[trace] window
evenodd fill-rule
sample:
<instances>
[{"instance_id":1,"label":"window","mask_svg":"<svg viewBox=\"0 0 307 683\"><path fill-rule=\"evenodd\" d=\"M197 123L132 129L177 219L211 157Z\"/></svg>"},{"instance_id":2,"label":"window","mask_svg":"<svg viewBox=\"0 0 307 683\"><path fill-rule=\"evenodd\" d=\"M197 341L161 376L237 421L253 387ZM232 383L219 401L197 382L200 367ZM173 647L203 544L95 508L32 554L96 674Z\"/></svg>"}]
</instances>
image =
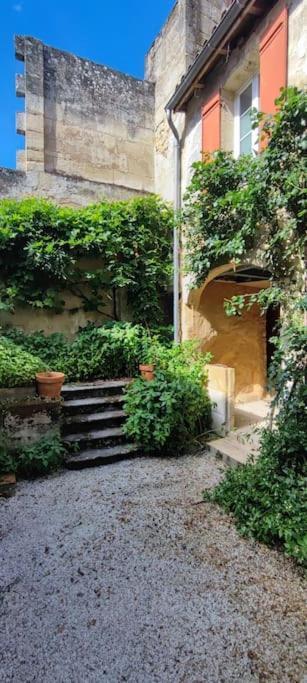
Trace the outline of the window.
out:
<instances>
[{"instance_id":1,"label":"window","mask_svg":"<svg viewBox=\"0 0 307 683\"><path fill-rule=\"evenodd\" d=\"M251 112L253 108L258 109L258 75L253 80L246 85L239 92L235 100L234 153L236 157L246 154L256 153L258 144L258 130L252 128Z\"/></svg>"}]
</instances>

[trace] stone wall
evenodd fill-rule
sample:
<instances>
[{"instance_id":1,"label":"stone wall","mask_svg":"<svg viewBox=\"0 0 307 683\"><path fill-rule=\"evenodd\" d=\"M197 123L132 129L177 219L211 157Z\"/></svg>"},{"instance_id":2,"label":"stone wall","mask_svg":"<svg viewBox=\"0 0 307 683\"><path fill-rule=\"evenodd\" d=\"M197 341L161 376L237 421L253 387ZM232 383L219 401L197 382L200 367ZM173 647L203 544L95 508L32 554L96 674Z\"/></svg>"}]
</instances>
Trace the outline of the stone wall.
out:
<instances>
[{"instance_id":1,"label":"stone wall","mask_svg":"<svg viewBox=\"0 0 307 683\"><path fill-rule=\"evenodd\" d=\"M142 191L122 186L96 182L59 174L36 170L27 172L19 170L14 170L0 167L0 198L5 198L20 199L25 197L38 196L46 198L59 204L77 207L83 206L103 200L125 200L145 193Z\"/></svg>"},{"instance_id":2,"label":"stone wall","mask_svg":"<svg viewBox=\"0 0 307 683\"><path fill-rule=\"evenodd\" d=\"M224 4L223 0L178 0L162 30L151 47L146 57L146 67L145 74L147 79L155 83L155 191L170 201L174 195L173 174L173 136L169 128L165 112L165 106L173 93L177 84L195 58L203 43L210 35L214 26L219 20ZM182 130L184 118L180 113L176 118L176 125Z\"/></svg>"},{"instance_id":3,"label":"stone wall","mask_svg":"<svg viewBox=\"0 0 307 683\"><path fill-rule=\"evenodd\" d=\"M34 38L16 36L16 58L24 62L24 74L17 75L16 88L17 96L25 98L25 111L17 114L17 131L25 136L25 149L17 154L17 169L27 175L13 174L3 168L0 177L0 196L19 196L26 193L43 195L69 204L71 191L75 204L87 203L87 197L93 202L103 196L119 198L154 191L154 84L131 77L90 61L47 46Z\"/></svg>"},{"instance_id":4,"label":"stone wall","mask_svg":"<svg viewBox=\"0 0 307 683\"><path fill-rule=\"evenodd\" d=\"M290 84L302 88L306 88L307 84L307 42L306 37L307 15L307 0L291 0L289 3L289 31L288 38L289 42L288 57L288 78Z\"/></svg>"},{"instance_id":5,"label":"stone wall","mask_svg":"<svg viewBox=\"0 0 307 683\"><path fill-rule=\"evenodd\" d=\"M29 396L22 399L16 398L18 391L14 390L6 390L7 394L5 398L1 395L6 391L0 389L0 402L3 401L0 407L0 429L7 439L9 448L17 451L24 446L29 445L38 441L43 437L50 437L54 435L60 435L61 401L52 401L44 400L38 397L32 396L32 386L29 390ZM9 391L11 392L11 397L8 396Z\"/></svg>"}]
</instances>

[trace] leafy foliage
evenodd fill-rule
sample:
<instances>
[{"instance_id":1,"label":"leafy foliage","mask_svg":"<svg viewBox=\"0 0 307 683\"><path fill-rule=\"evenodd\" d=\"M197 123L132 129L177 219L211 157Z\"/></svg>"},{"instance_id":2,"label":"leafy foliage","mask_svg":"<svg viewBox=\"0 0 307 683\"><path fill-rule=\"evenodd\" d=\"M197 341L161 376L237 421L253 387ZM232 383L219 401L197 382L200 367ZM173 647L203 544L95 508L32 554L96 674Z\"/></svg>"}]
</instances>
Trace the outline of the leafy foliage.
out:
<instances>
[{"instance_id":1,"label":"leafy foliage","mask_svg":"<svg viewBox=\"0 0 307 683\"><path fill-rule=\"evenodd\" d=\"M263 265L270 270L274 281L274 295L277 300L283 292L285 283L293 291L299 287L302 277L302 266L305 237L306 197L306 120L307 94L294 88L284 91L277 102L279 110L275 116L264 123L263 129L269 137L269 144L259 157L243 156L235 160L230 153L219 152L212 158L194 165L194 174L185 198L184 218L186 243L186 270L190 274L192 286L199 286L205 279L212 267L229 262L239 264L252 248L261 258ZM272 290L268 296L272 298Z\"/></svg>"},{"instance_id":2,"label":"leafy foliage","mask_svg":"<svg viewBox=\"0 0 307 683\"><path fill-rule=\"evenodd\" d=\"M103 292L126 287L135 320L139 322L158 322L162 315L160 301L161 294L168 287L171 270L171 255L172 213L170 208L155 196L117 202L105 202L79 209L60 207L41 199L0 200L0 309L14 311L16 306L26 304L36 309L46 308L60 313L64 306L62 295L65 290L81 298L84 311L99 310L103 313L104 299ZM99 259L100 265L96 269L82 265L82 259Z\"/></svg>"},{"instance_id":3,"label":"leafy foliage","mask_svg":"<svg viewBox=\"0 0 307 683\"><path fill-rule=\"evenodd\" d=\"M41 439L33 444L27 446L22 449L16 460L17 472L18 475L26 477L33 477L43 475L56 470L61 466L65 452L65 449L58 435L42 437Z\"/></svg>"},{"instance_id":4,"label":"leafy foliage","mask_svg":"<svg viewBox=\"0 0 307 683\"><path fill-rule=\"evenodd\" d=\"M307 532L306 523L307 509L306 486L306 462L300 471L296 471L289 461L294 449L293 432L293 415L287 419L284 414L276 430L265 430L262 436L261 455L255 463L249 463L244 466L227 470L224 480L210 493L205 494L205 498L218 503L228 512L233 513L239 530L244 535L251 536L264 543L282 548L286 553L302 563L307 563ZM306 442L306 429L305 436L297 447L300 452ZM286 449L289 444L292 448L288 454ZM300 431L304 427L301 422Z\"/></svg>"},{"instance_id":5,"label":"leafy foliage","mask_svg":"<svg viewBox=\"0 0 307 683\"><path fill-rule=\"evenodd\" d=\"M229 512L234 513L239 530L244 534L254 537L263 542L283 548L287 554L293 557L300 563L307 563L307 504L306 485L307 463L306 459L307 447L307 396L306 373L307 341L306 330L299 319L284 330L280 338L275 340L278 345L272 368L272 381L277 390L275 402L279 409L272 429L268 428L263 431L261 437L260 458L254 463L250 463L240 468L228 470L224 479L214 491L206 497L220 504Z\"/></svg>"},{"instance_id":6,"label":"leafy foliage","mask_svg":"<svg viewBox=\"0 0 307 683\"><path fill-rule=\"evenodd\" d=\"M64 371L67 380L78 380L105 379L136 375L138 371L138 364L147 357L149 350L154 344L163 342L169 345L170 329L161 327L151 331L138 324L116 322L98 326L91 324L81 329L73 340L69 341L61 334L55 333L48 336L41 332L27 334L13 328L4 331L6 338L34 356L37 354L50 370Z\"/></svg>"},{"instance_id":7,"label":"leafy foliage","mask_svg":"<svg viewBox=\"0 0 307 683\"><path fill-rule=\"evenodd\" d=\"M42 331L38 331L30 333L25 333L20 329L8 327L1 330L4 337L34 356L38 356L45 364L50 369L55 370L59 367L62 368L69 353L71 342L68 341L62 333L54 333L47 335Z\"/></svg>"},{"instance_id":8,"label":"leafy foliage","mask_svg":"<svg viewBox=\"0 0 307 683\"><path fill-rule=\"evenodd\" d=\"M45 369L45 365L42 359L31 354L15 344L10 340L1 336L0 339L0 387L11 387L27 385L33 383L35 378L36 373Z\"/></svg>"},{"instance_id":9,"label":"leafy foliage","mask_svg":"<svg viewBox=\"0 0 307 683\"><path fill-rule=\"evenodd\" d=\"M142 447L145 452L155 452L159 451L177 453L184 449L194 437L209 429L210 423L210 403L205 385L206 381L205 363L209 361L209 355L199 353L192 342L179 345L174 345L168 349L156 342L150 350L149 356L145 359L155 363L155 379L149 382L138 377L129 387L126 392L125 407L128 418L124 427L126 434Z\"/></svg>"},{"instance_id":10,"label":"leafy foliage","mask_svg":"<svg viewBox=\"0 0 307 683\"><path fill-rule=\"evenodd\" d=\"M246 258L251 247L272 275L272 287L253 294L235 296L224 303L227 315L238 315L257 302L264 311L271 304L282 304L282 318L279 337L273 339L276 349L271 367L271 383L276 393L272 410L278 409L276 419L272 412L270 428L263 430L259 458L243 467L227 471L224 479L215 490L205 496L234 514L239 530L266 543L282 547L286 553L302 563L307 561L307 535L306 522L307 504L305 488L307 443L306 418L307 394L306 387L307 339L302 317L307 304L304 286L304 251L306 247L306 125L307 94L291 88L283 92L277 103L279 107L277 114L264 121L263 130L268 139L268 146L258 158L244 157L236 161L226 154L220 153L206 165L197 165L187 199L186 216L191 227L187 231L187 242L192 254L188 255L187 266L196 285L203 281L210 269L219 263L230 261L237 263Z\"/></svg>"}]
</instances>

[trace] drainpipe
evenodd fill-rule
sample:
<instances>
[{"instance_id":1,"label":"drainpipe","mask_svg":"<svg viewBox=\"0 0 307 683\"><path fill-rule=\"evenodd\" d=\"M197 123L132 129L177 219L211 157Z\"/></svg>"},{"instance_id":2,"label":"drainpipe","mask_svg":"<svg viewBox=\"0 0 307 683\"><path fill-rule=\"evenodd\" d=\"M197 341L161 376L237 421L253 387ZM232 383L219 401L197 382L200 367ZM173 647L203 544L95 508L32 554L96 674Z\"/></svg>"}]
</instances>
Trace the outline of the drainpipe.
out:
<instances>
[{"instance_id":1,"label":"drainpipe","mask_svg":"<svg viewBox=\"0 0 307 683\"><path fill-rule=\"evenodd\" d=\"M179 133L173 121L171 109L166 109L167 120L175 140L175 180L174 203L174 210L175 218L173 236L173 311L174 339L175 343L179 343L180 339L180 253L180 235L178 227L178 215L181 208L181 141Z\"/></svg>"}]
</instances>

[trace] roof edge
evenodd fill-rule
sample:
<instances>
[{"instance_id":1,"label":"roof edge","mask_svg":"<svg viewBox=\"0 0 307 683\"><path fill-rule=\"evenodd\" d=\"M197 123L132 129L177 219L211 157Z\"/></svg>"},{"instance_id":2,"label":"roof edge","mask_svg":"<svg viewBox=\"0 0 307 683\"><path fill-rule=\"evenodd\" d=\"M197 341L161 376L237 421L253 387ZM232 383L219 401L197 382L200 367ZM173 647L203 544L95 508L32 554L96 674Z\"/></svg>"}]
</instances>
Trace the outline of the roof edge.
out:
<instances>
[{"instance_id":1,"label":"roof edge","mask_svg":"<svg viewBox=\"0 0 307 683\"><path fill-rule=\"evenodd\" d=\"M191 88L202 72L209 61L215 54L220 44L227 36L241 15L244 15L247 8L255 3L255 0L235 0L226 12L208 40L182 80L172 96L166 104L165 109L175 111L182 111L186 103L192 96Z\"/></svg>"}]
</instances>

